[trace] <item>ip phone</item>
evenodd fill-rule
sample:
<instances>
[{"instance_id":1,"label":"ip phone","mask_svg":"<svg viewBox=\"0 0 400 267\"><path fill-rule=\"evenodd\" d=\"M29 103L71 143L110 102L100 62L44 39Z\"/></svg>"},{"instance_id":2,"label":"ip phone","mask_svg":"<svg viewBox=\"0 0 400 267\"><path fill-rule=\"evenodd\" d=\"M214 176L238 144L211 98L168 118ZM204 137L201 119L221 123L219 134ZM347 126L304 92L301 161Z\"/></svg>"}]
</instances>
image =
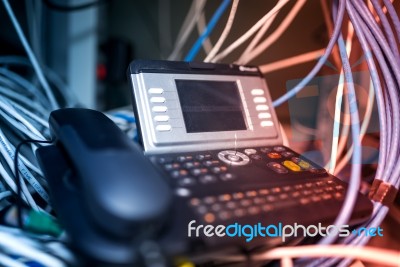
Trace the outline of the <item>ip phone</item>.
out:
<instances>
[{"instance_id":1,"label":"ip phone","mask_svg":"<svg viewBox=\"0 0 400 267\"><path fill-rule=\"evenodd\" d=\"M193 254L230 248L265 246L275 246L282 241L272 238L257 238L248 243L242 238L188 236L188 223L194 220L199 224L292 224L297 223L305 225L323 223L332 223L339 212L345 195L346 184L328 173L321 167L283 145L276 115L272 105L266 82L257 67L203 63L138 60L131 63L128 69L128 75L132 88L133 106L137 123L140 146L127 139L111 121L99 112L81 109L65 109L52 112L49 120L55 143L37 150L39 161L49 182L53 203L59 217L79 250L90 257L107 262L129 263L137 260L138 243L148 238L156 241L167 255ZM372 212L372 205L368 198L359 194L352 216L352 224L366 220Z\"/></svg>"}]
</instances>

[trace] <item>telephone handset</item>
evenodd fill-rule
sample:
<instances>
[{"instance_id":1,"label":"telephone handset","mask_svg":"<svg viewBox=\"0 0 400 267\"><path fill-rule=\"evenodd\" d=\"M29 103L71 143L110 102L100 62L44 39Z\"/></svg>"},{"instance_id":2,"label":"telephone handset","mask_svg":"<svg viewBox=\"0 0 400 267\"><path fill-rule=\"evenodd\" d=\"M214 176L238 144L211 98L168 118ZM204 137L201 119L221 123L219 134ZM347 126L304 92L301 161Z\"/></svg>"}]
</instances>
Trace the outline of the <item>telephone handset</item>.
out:
<instances>
[{"instance_id":1,"label":"telephone handset","mask_svg":"<svg viewBox=\"0 0 400 267\"><path fill-rule=\"evenodd\" d=\"M142 150L123 133L113 122L100 112L92 110L72 108L53 111L50 115L49 122L52 135L54 139L53 145L39 148L37 154L40 164L49 183L52 195L52 202L62 224L64 224L73 242L83 253L95 258L110 262L136 262L134 246L140 241L138 237L144 235L151 236L151 231L160 227L165 219L171 198L170 189L164 180L143 154Z\"/></svg>"}]
</instances>

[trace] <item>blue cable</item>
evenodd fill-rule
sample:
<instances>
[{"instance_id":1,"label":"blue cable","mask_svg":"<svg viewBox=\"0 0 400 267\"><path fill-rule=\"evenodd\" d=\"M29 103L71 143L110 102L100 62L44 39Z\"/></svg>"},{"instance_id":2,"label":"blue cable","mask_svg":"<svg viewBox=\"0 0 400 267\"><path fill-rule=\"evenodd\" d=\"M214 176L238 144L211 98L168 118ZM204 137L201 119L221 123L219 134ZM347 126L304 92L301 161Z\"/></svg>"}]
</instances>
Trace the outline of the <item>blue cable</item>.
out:
<instances>
[{"instance_id":1,"label":"blue cable","mask_svg":"<svg viewBox=\"0 0 400 267\"><path fill-rule=\"evenodd\" d=\"M279 106L293 97L305 87L318 72L322 67L332 52L333 48L338 40L345 11L345 4L346 0L339 0L339 6L338 15L336 19L336 24L333 33L326 49L322 57L318 61L317 63L307 76L292 89L274 101L273 102L273 107L277 107Z\"/></svg>"},{"instance_id":2,"label":"blue cable","mask_svg":"<svg viewBox=\"0 0 400 267\"><path fill-rule=\"evenodd\" d=\"M113 113L115 114L111 114L114 116L125 120L129 123L134 123L136 122L134 117L121 113Z\"/></svg>"},{"instance_id":3,"label":"blue cable","mask_svg":"<svg viewBox=\"0 0 400 267\"><path fill-rule=\"evenodd\" d=\"M210 21L204 30L190 50L186 56L184 60L188 62L193 60L199 51L204 41L211 33L219 20L229 5L231 1L232 0L224 0L218 8L212 17Z\"/></svg>"}]
</instances>

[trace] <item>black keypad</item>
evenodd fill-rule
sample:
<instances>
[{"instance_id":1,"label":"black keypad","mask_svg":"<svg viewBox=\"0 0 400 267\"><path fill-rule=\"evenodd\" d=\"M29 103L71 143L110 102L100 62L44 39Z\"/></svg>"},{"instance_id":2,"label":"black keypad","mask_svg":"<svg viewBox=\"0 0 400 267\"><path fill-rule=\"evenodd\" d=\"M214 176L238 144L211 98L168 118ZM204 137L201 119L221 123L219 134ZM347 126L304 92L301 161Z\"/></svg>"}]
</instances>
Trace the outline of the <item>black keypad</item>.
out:
<instances>
[{"instance_id":1,"label":"black keypad","mask_svg":"<svg viewBox=\"0 0 400 267\"><path fill-rule=\"evenodd\" d=\"M232 219L236 219L245 216L256 215L278 209L292 207L299 205L306 205L315 202L328 201L334 199L344 199L345 188L340 184L331 180L320 181L295 185L288 185L280 187L267 188L230 193L223 194L215 196L208 196L200 198L192 198L188 200L188 205L194 208L198 215L206 222L224 221ZM331 190L324 190L329 187Z\"/></svg>"}]
</instances>

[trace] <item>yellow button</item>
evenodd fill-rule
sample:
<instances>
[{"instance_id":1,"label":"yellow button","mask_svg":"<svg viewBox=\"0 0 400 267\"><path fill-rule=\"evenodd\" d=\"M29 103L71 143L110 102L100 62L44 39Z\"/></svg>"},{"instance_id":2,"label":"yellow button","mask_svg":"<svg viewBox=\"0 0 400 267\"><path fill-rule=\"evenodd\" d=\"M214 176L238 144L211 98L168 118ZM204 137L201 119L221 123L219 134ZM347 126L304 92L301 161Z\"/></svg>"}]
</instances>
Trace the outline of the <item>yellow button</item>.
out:
<instances>
[{"instance_id":1,"label":"yellow button","mask_svg":"<svg viewBox=\"0 0 400 267\"><path fill-rule=\"evenodd\" d=\"M283 162L283 165L289 169L290 170L297 172L301 171L301 170L300 166L293 162L288 160L287 160Z\"/></svg>"},{"instance_id":2,"label":"yellow button","mask_svg":"<svg viewBox=\"0 0 400 267\"><path fill-rule=\"evenodd\" d=\"M311 166L309 163L303 160L302 159L299 163L298 161L298 165L302 168L306 170L310 168Z\"/></svg>"}]
</instances>

